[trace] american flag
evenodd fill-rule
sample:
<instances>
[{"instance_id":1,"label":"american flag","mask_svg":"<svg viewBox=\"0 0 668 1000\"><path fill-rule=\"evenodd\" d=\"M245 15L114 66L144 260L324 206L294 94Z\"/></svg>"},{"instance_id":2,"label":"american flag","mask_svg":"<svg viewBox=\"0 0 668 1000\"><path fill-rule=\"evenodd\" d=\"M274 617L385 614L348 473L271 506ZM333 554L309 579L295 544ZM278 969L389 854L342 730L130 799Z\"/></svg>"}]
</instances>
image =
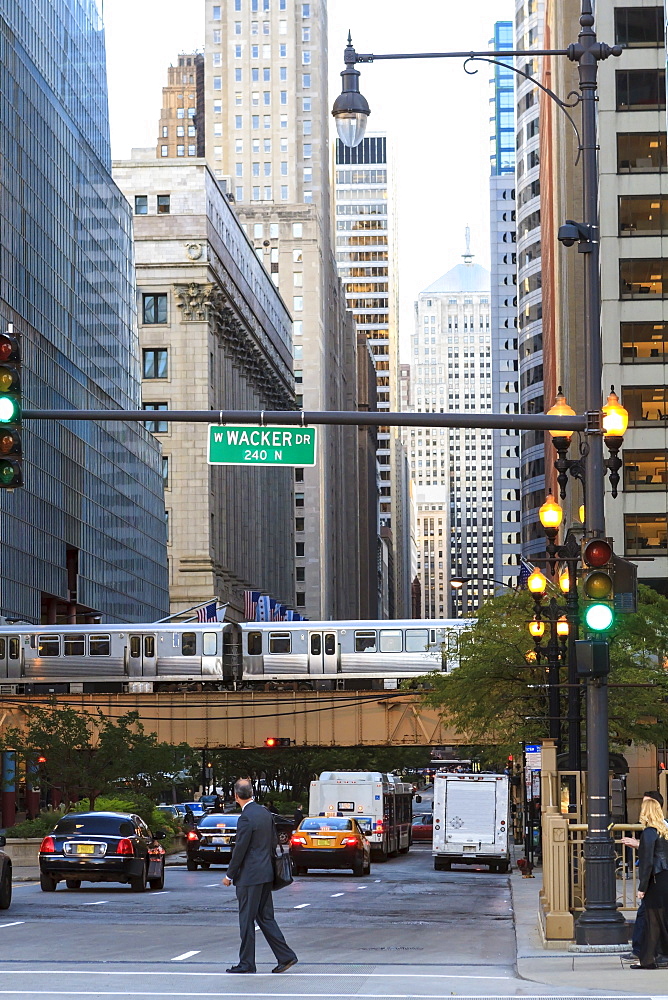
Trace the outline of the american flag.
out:
<instances>
[{"instance_id":1,"label":"american flag","mask_svg":"<svg viewBox=\"0 0 668 1000\"><path fill-rule=\"evenodd\" d=\"M524 558L520 558L520 571L518 575L518 583L517 585L518 589L526 589L528 579L533 571L533 567Z\"/></svg>"},{"instance_id":2,"label":"american flag","mask_svg":"<svg viewBox=\"0 0 668 1000\"><path fill-rule=\"evenodd\" d=\"M208 622L217 621L217 601L214 601L202 606L197 609L197 621L203 623Z\"/></svg>"},{"instance_id":3,"label":"american flag","mask_svg":"<svg viewBox=\"0 0 668 1000\"><path fill-rule=\"evenodd\" d=\"M246 621L254 621L256 618L257 605L261 594L259 591L251 591L247 590L244 594L244 612Z\"/></svg>"}]
</instances>

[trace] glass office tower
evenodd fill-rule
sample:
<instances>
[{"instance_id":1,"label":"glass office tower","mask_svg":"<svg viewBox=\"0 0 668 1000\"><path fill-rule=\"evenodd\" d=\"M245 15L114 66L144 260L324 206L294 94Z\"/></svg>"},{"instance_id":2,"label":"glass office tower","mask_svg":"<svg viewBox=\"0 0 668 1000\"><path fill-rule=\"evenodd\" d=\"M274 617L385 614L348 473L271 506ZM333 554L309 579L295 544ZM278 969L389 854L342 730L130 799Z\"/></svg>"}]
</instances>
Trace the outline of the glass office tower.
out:
<instances>
[{"instance_id":1,"label":"glass office tower","mask_svg":"<svg viewBox=\"0 0 668 1000\"><path fill-rule=\"evenodd\" d=\"M0 301L0 323L12 323L22 343L24 407L39 409L137 409L141 406L130 213L128 205L111 178L103 27L95 0L0 0ZM116 422L30 421L23 422L24 486L12 492L0 489L0 613L30 621L150 621L168 612L165 518L159 447L142 425Z\"/></svg>"}]
</instances>

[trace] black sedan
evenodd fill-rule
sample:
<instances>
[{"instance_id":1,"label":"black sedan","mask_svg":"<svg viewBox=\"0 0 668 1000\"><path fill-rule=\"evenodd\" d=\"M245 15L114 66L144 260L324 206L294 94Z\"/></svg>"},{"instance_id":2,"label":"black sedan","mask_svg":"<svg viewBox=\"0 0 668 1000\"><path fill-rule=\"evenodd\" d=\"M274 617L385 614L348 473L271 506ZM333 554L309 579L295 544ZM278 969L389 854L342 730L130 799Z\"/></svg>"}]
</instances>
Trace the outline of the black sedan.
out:
<instances>
[{"instance_id":1,"label":"black sedan","mask_svg":"<svg viewBox=\"0 0 668 1000\"><path fill-rule=\"evenodd\" d=\"M197 826L188 832L186 843L187 867L188 871L196 871L199 865L207 870L211 864L229 864L235 840L237 823L241 814L208 813L197 819Z\"/></svg>"},{"instance_id":2,"label":"black sedan","mask_svg":"<svg viewBox=\"0 0 668 1000\"><path fill-rule=\"evenodd\" d=\"M10 905L12 896L12 866L10 858L4 851L0 850L0 910L8 909ZM6 840L4 836L0 836L0 848L5 846Z\"/></svg>"},{"instance_id":3,"label":"black sedan","mask_svg":"<svg viewBox=\"0 0 668 1000\"><path fill-rule=\"evenodd\" d=\"M149 883L153 889L163 889L165 851L155 842L165 836L160 830L154 836L139 815L104 812L70 813L59 820L51 834L44 838L39 851L40 885L44 892L55 891L58 882L65 880L68 889L79 889L82 881L99 882L117 882L127 884L136 892L144 891Z\"/></svg>"}]
</instances>

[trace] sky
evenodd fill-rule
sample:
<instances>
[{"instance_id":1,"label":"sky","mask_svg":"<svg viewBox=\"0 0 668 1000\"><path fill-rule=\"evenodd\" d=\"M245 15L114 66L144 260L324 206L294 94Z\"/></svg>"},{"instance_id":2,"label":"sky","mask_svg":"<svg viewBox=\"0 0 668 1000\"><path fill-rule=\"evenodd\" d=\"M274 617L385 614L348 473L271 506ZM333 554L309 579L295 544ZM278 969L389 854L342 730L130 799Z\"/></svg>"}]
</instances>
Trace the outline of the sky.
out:
<instances>
[{"instance_id":1,"label":"sky","mask_svg":"<svg viewBox=\"0 0 668 1000\"><path fill-rule=\"evenodd\" d=\"M360 65L360 88L370 105L369 131L385 131L395 154L399 235L399 282L401 342L404 347L413 330L413 305L418 293L462 260L465 226L471 228L471 248L477 262L489 268L489 79L491 67L482 63L476 75L466 75L459 59L392 60ZM133 147L154 146L167 67L180 52L204 49L203 0L104 0L112 153L117 160L128 157ZM455 0L418 0L410 5L403 0L329 0L330 106L339 91L344 48L349 28L357 52L372 53L479 50L487 48L495 20L513 19L513 0L479 0L462 4Z\"/></svg>"}]
</instances>

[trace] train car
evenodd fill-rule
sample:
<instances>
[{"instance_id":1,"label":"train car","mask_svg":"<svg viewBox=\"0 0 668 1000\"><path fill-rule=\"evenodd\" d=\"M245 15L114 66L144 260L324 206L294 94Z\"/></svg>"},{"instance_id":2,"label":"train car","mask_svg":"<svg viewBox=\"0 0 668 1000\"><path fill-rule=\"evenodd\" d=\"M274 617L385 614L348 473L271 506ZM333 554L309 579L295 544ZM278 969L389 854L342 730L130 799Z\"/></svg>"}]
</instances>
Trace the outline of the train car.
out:
<instances>
[{"instance_id":1,"label":"train car","mask_svg":"<svg viewBox=\"0 0 668 1000\"><path fill-rule=\"evenodd\" d=\"M378 681L387 688L395 687L400 679L414 677L433 671L449 672L458 665L459 633L473 625L473 619L423 620L399 620L256 623L241 624L242 680L246 684L261 681L276 683L290 681L320 688L354 688L356 680Z\"/></svg>"}]
</instances>

